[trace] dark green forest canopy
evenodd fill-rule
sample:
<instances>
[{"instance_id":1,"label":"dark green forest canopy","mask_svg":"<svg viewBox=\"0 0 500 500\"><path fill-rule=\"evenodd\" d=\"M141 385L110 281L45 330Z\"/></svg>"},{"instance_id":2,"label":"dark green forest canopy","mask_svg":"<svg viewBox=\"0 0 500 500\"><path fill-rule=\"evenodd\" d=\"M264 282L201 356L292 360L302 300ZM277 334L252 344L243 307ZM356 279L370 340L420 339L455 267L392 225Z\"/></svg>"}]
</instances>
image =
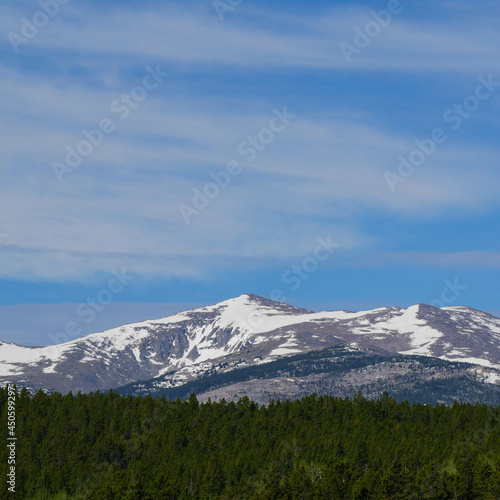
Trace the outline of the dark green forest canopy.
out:
<instances>
[{"instance_id":1,"label":"dark green forest canopy","mask_svg":"<svg viewBox=\"0 0 500 500\"><path fill-rule=\"evenodd\" d=\"M109 499L161 499L220 498L289 499L500 499L500 408L483 405L459 404L430 406L397 402L386 394L379 400L369 402L359 394L354 400L312 395L296 401L273 402L260 407L245 397L236 403L217 402L199 403L194 395L185 401L160 398L123 396L114 392L83 395L34 394L22 389L17 398L17 435L16 494L8 493L6 480L0 486L0 498L59 499L68 498ZM7 389L0 389L0 405L3 423L7 422ZM7 469L7 449L2 445L0 461L3 478ZM0 432L6 444L7 426L3 425Z\"/></svg>"}]
</instances>

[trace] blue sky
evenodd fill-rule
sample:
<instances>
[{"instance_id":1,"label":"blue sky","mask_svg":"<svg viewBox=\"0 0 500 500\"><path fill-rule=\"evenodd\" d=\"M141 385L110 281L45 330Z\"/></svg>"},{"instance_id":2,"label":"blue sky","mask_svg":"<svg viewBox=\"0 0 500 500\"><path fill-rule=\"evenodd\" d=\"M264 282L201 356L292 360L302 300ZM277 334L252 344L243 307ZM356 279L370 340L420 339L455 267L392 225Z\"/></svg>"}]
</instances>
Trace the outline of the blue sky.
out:
<instances>
[{"instance_id":1,"label":"blue sky","mask_svg":"<svg viewBox=\"0 0 500 500\"><path fill-rule=\"evenodd\" d=\"M222 0L218 13L212 2L96 1L60 3L44 3L21 1L4 6L0 23L1 138L0 233L0 339L27 344L47 344L70 320L81 324L81 334L251 292L313 309L361 309L423 302L446 305L467 305L499 315L500 270L500 153L498 144L500 92L500 7L497 2L448 1L330 2L281 1L270 3L246 0L233 8ZM76 310L94 297L101 306L88 324ZM120 291L109 283L117 272L131 277ZM73 165L67 161L68 150L82 152ZM318 251L319 241L335 242L335 247ZM414 163L401 170L401 157Z\"/></svg>"}]
</instances>

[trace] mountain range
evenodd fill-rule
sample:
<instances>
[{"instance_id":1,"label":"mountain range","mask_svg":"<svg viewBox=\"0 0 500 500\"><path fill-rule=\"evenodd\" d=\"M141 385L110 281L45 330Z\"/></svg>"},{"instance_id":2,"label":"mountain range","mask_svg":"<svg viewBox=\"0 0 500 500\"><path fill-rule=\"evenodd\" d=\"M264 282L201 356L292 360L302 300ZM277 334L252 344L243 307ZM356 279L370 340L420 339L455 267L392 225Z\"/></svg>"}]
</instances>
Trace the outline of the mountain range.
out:
<instances>
[{"instance_id":1,"label":"mountain range","mask_svg":"<svg viewBox=\"0 0 500 500\"><path fill-rule=\"evenodd\" d=\"M184 397L191 389L202 398L234 398L246 395L263 403L271 397L297 397L308 392L320 392L346 396L360 389L374 396L388 389L399 395L421 394L420 401L433 394L429 402L461 400L495 402L500 395L500 319L484 312L462 306L438 308L420 303L405 309L394 307L357 312L341 311L315 312L248 294L216 304L186 311L163 318L125 325L54 346L30 348L0 341L0 381L36 390L70 392L116 389L131 394L163 394Z\"/></svg>"}]
</instances>

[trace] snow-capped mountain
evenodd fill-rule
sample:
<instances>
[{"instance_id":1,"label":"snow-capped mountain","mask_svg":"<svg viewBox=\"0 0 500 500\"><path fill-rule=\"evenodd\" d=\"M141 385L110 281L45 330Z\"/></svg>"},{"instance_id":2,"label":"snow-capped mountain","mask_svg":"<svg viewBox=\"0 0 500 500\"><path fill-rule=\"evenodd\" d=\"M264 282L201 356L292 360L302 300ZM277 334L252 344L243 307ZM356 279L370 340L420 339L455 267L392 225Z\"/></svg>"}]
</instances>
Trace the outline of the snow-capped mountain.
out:
<instances>
[{"instance_id":1,"label":"snow-capped mountain","mask_svg":"<svg viewBox=\"0 0 500 500\"><path fill-rule=\"evenodd\" d=\"M440 309L422 304L403 309L392 307L359 312L337 311L317 313L248 294L216 304L172 315L165 318L126 325L55 346L33 348L0 342L0 380L30 387L65 392L115 388L127 384L168 374L179 383L210 371L216 365L243 367L270 362L278 358L344 344L382 350L386 352L427 356L453 361L461 361L492 368L500 368L500 320L486 313L465 307L449 307ZM495 382L497 377L492 373L488 381Z\"/></svg>"}]
</instances>

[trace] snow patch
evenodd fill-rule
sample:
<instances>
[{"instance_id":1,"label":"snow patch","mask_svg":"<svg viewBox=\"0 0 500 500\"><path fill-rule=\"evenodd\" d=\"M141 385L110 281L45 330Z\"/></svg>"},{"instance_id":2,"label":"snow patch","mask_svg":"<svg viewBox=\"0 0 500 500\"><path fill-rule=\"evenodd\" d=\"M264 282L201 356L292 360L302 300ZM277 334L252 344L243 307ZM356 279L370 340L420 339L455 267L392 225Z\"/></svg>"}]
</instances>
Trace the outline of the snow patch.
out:
<instances>
[{"instance_id":1,"label":"snow patch","mask_svg":"<svg viewBox=\"0 0 500 500\"><path fill-rule=\"evenodd\" d=\"M278 347L280 348L273 349L270 353L269 352L270 356L284 355L298 353L303 352L299 349L293 349L282 347Z\"/></svg>"},{"instance_id":2,"label":"snow patch","mask_svg":"<svg viewBox=\"0 0 500 500\"><path fill-rule=\"evenodd\" d=\"M139 348L138 347L134 347L133 349L132 347L132 351L137 362L140 363L141 363L141 353Z\"/></svg>"}]
</instances>

